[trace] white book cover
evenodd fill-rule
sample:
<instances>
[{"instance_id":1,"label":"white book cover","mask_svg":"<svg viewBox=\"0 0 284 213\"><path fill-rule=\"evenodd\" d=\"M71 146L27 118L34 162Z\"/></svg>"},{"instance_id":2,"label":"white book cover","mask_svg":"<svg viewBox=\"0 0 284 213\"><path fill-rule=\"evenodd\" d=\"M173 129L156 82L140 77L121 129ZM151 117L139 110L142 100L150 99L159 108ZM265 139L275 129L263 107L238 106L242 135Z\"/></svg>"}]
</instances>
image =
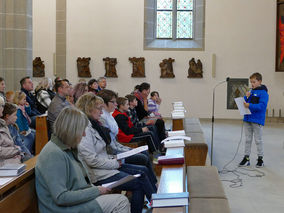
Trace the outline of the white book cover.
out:
<instances>
[{"instance_id":1,"label":"white book cover","mask_svg":"<svg viewBox=\"0 0 284 213\"><path fill-rule=\"evenodd\" d=\"M191 137L185 136L179 135L181 136L174 136L168 137L162 141L160 142L163 143L164 143L171 140L181 140L179 139L187 140L191 141Z\"/></svg>"},{"instance_id":2,"label":"white book cover","mask_svg":"<svg viewBox=\"0 0 284 213\"><path fill-rule=\"evenodd\" d=\"M185 116L184 112L172 112L171 115L173 119L184 118Z\"/></svg>"},{"instance_id":3,"label":"white book cover","mask_svg":"<svg viewBox=\"0 0 284 213\"><path fill-rule=\"evenodd\" d=\"M185 146L184 141L183 139L180 139L176 140L171 140L164 142L165 149L166 148L179 147L183 147Z\"/></svg>"},{"instance_id":4,"label":"white book cover","mask_svg":"<svg viewBox=\"0 0 284 213\"><path fill-rule=\"evenodd\" d=\"M184 130L178 130L176 131L169 131L168 134L169 137L174 136L186 135Z\"/></svg>"},{"instance_id":5,"label":"white book cover","mask_svg":"<svg viewBox=\"0 0 284 213\"><path fill-rule=\"evenodd\" d=\"M141 146L136 148L129 151L124 152L119 154L117 154L117 160L120 160L136 154L148 150L148 145L143 145L145 146Z\"/></svg>"}]
</instances>

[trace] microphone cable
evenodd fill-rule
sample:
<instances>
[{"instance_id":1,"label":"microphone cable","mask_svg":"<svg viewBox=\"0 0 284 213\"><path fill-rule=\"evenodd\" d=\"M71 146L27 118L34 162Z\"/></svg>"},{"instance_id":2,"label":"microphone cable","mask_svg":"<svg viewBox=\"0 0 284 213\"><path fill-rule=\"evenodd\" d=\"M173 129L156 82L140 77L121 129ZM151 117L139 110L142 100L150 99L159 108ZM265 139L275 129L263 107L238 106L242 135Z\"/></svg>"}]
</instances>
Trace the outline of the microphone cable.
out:
<instances>
[{"instance_id":1,"label":"microphone cable","mask_svg":"<svg viewBox=\"0 0 284 213\"><path fill-rule=\"evenodd\" d=\"M221 181L232 183L228 186L232 188L237 188L243 186L243 180L240 175L244 175L250 177L261 177L265 176L265 173L259 170L254 168L240 167L237 166L236 168L232 169L231 170L227 168L235 159L239 151L239 148L242 141L244 125L244 121L242 121L241 133L236 152L235 152L234 156L229 162L224 165L222 170L218 171L218 172L221 176L222 174L224 175L230 173L231 173L237 177L234 179L221 179ZM252 175L249 172L256 172L256 174ZM244 172L245 171L246 171L248 172Z\"/></svg>"}]
</instances>

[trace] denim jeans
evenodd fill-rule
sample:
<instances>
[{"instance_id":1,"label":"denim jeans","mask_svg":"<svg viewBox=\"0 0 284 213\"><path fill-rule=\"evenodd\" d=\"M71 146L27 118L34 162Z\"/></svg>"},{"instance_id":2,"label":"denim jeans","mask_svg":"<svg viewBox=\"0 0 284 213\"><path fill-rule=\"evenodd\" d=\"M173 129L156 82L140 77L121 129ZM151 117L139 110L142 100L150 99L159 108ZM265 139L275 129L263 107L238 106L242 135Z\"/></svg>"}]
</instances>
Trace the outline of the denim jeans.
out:
<instances>
[{"instance_id":1,"label":"denim jeans","mask_svg":"<svg viewBox=\"0 0 284 213\"><path fill-rule=\"evenodd\" d=\"M125 163L127 164L131 164L145 166L148 168L149 174L148 176L151 182L156 184L157 182L156 175L154 173L151 160L150 159L149 155L147 151L146 151L139 153L129 157L125 159Z\"/></svg>"},{"instance_id":2,"label":"denim jeans","mask_svg":"<svg viewBox=\"0 0 284 213\"><path fill-rule=\"evenodd\" d=\"M149 151L152 153L156 151L159 151L160 143L161 142L157 139L158 137L151 131L147 131L149 132L143 132L136 134L135 135L131 140L130 143L133 142L141 141L145 140L146 141L149 148Z\"/></svg>"},{"instance_id":3,"label":"denim jeans","mask_svg":"<svg viewBox=\"0 0 284 213\"><path fill-rule=\"evenodd\" d=\"M27 136L21 135L21 137L25 145L32 154L36 153L35 152L35 130L31 129L31 133L28 135Z\"/></svg>"},{"instance_id":4,"label":"denim jeans","mask_svg":"<svg viewBox=\"0 0 284 213\"><path fill-rule=\"evenodd\" d=\"M149 179L149 173L148 169L144 166L141 166L129 164L122 164L121 168L119 168L119 173L113 176L103 180L101 180L95 183L95 185L100 185L111 182L116 181L128 175L141 174L141 177L140 177L116 187L116 189L131 191L132 191L131 208L131 213L141 213L143 208L144 202L144 195L146 195L147 199L150 201L153 193L156 193L157 189L154 182L153 184Z\"/></svg>"}]
</instances>

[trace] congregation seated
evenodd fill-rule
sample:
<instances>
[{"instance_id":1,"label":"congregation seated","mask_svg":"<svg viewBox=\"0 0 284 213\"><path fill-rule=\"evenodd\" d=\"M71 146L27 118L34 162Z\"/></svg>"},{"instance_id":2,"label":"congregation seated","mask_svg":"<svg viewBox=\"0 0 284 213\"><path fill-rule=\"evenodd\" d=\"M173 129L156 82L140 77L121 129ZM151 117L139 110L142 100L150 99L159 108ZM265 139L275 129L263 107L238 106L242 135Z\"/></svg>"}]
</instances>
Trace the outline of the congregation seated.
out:
<instances>
[{"instance_id":1,"label":"congregation seated","mask_svg":"<svg viewBox=\"0 0 284 213\"><path fill-rule=\"evenodd\" d=\"M54 123L54 133L51 138L51 139L42 150L38 157L35 169L36 186L36 190L40 212L67 212L104 212L109 213L114 212L129 213L129 203L126 197L120 194L108 194L110 190L101 186L94 186L91 181L87 172L85 163L81 161L77 154L77 147L85 133L85 130L88 124L88 119L82 112L72 107L67 107L61 111Z\"/></svg>"},{"instance_id":2,"label":"congregation seated","mask_svg":"<svg viewBox=\"0 0 284 213\"><path fill-rule=\"evenodd\" d=\"M70 106L70 103L67 101L66 96L69 95L69 82L64 79L65 80L60 80L56 81L55 86L56 95L55 96L52 100L48 108L48 120L51 133L52 131L53 123L54 123L57 117L64 107L65 108L66 106Z\"/></svg>"},{"instance_id":3,"label":"congregation seated","mask_svg":"<svg viewBox=\"0 0 284 213\"><path fill-rule=\"evenodd\" d=\"M23 155L22 157L22 161L25 161L33 157L32 152L34 152L34 149L35 141L30 139L29 135L27 138L25 135L20 134L18 127L16 123L17 117L17 106L14 104L6 102L4 106L3 113L3 121L4 119L8 128L11 136L13 140L15 145L19 146Z\"/></svg>"},{"instance_id":4,"label":"congregation seated","mask_svg":"<svg viewBox=\"0 0 284 213\"><path fill-rule=\"evenodd\" d=\"M98 83L98 91L100 91L106 88L107 84L106 78L104 77L99 77L97 81Z\"/></svg>"},{"instance_id":5,"label":"congregation seated","mask_svg":"<svg viewBox=\"0 0 284 213\"><path fill-rule=\"evenodd\" d=\"M88 92L88 85L86 83L82 82L77 84L76 84L73 90L73 94L74 102L75 104L76 102L79 98L79 97Z\"/></svg>"},{"instance_id":6,"label":"congregation seated","mask_svg":"<svg viewBox=\"0 0 284 213\"><path fill-rule=\"evenodd\" d=\"M145 127L135 127L127 114L129 107L128 99L123 97L119 97L117 100L117 108L112 115L115 119L118 125L119 129L118 135L117 136L119 141L122 142L129 143L144 140L148 143L149 150L151 153L159 151L161 146L160 141L158 137L154 132L150 131L148 127L144 126Z\"/></svg>"},{"instance_id":7,"label":"congregation seated","mask_svg":"<svg viewBox=\"0 0 284 213\"><path fill-rule=\"evenodd\" d=\"M29 127L31 126L32 120L30 116L32 115L31 112L31 107L27 101L26 100L26 95L24 92L20 91L16 91L14 98L14 103L17 104L18 107L17 112L17 116L16 123L19 129L20 134L21 134L23 139L27 142L29 150L33 153L34 152L35 134L35 130Z\"/></svg>"},{"instance_id":8,"label":"congregation seated","mask_svg":"<svg viewBox=\"0 0 284 213\"><path fill-rule=\"evenodd\" d=\"M5 87L6 87L4 78L0 77L0 97L2 97L6 103Z\"/></svg>"},{"instance_id":9,"label":"congregation seated","mask_svg":"<svg viewBox=\"0 0 284 213\"><path fill-rule=\"evenodd\" d=\"M144 82L140 84L138 91L137 90L134 94L137 100L137 106L135 107L139 121L143 121L147 122L149 120L154 120L154 123L157 129L157 131L159 138L161 141L165 139L166 138L165 127L164 121L160 118L151 118L150 115L151 114L148 110L148 100L147 98L150 92L150 84Z\"/></svg>"},{"instance_id":10,"label":"congregation seated","mask_svg":"<svg viewBox=\"0 0 284 213\"><path fill-rule=\"evenodd\" d=\"M42 114L46 113L47 110L51 102L55 95L55 92L52 91L52 80L49 78L44 78L44 79L40 81L35 90L36 97L38 105L38 109Z\"/></svg>"},{"instance_id":11,"label":"congregation seated","mask_svg":"<svg viewBox=\"0 0 284 213\"><path fill-rule=\"evenodd\" d=\"M98 84L96 79L92 79L88 81L88 91L90 92L94 92L92 93L97 94L98 90Z\"/></svg>"},{"instance_id":12,"label":"congregation seated","mask_svg":"<svg viewBox=\"0 0 284 213\"><path fill-rule=\"evenodd\" d=\"M85 161L88 166L88 170L92 183L99 185L116 181L129 175L140 174L141 176L119 186L115 189L132 191L131 208L131 213L141 213L144 205L144 195L150 202L152 194L156 192L156 176L144 166L123 163L107 153L107 147L111 143L111 139L109 135L109 129L108 131L100 125L99 120L103 109L104 101L99 97L94 96L92 93L87 93L79 98L76 104L76 106L88 116L89 122L86 131L86 136L82 138L81 142L78 147L79 151L79 156Z\"/></svg>"},{"instance_id":13,"label":"congregation seated","mask_svg":"<svg viewBox=\"0 0 284 213\"><path fill-rule=\"evenodd\" d=\"M110 144L111 152L110 154L115 154L115 155L123 152L131 150L131 148L123 145L116 140L116 139L118 132L118 126L113 116L112 115L113 111L116 109L117 105L117 95L114 91L106 89L99 91L97 95L103 99L104 103L101 116L100 121L102 125L110 130L111 142ZM149 155L148 151L143 151L145 152L135 154L135 155L128 157L125 159L125 163L140 165L142 165L146 166L149 170L153 172L152 164Z\"/></svg>"},{"instance_id":14,"label":"congregation seated","mask_svg":"<svg viewBox=\"0 0 284 213\"><path fill-rule=\"evenodd\" d=\"M28 77L25 77L20 80L21 90L23 92L26 94L26 99L29 104L31 108L31 115L32 122L31 127L35 128L35 117L42 114L42 113L39 112L36 98L34 94L32 93L33 91L33 83L31 78L27 76Z\"/></svg>"},{"instance_id":15,"label":"congregation seated","mask_svg":"<svg viewBox=\"0 0 284 213\"><path fill-rule=\"evenodd\" d=\"M7 125L5 120L1 119L0 120L0 166L2 166L7 163L21 163L22 157L21 148L15 144L11 136ZM3 115L4 104L5 104L4 100L1 96L0 98L0 117L4 116Z\"/></svg>"},{"instance_id":16,"label":"congregation seated","mask_svg":"<svg viewBox=\"0 0 284 213\"><path fill-rule=\"evenodd\" d=\"M154 91L150 93L150 98L148 100L148 109L149 113L154 115L155 116L161 116L160 112L159 114L159 109L161 102L161 98L159 97L159 93L156 91Z\"/></svg>"}]
</instances>

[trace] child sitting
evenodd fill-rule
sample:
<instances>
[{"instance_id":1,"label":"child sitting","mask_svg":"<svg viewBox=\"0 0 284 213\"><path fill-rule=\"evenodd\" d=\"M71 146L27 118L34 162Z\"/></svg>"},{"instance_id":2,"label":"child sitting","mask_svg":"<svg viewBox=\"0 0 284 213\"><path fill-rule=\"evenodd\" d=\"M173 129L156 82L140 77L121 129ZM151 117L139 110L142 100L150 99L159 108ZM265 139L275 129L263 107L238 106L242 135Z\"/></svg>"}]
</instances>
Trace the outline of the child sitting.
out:
<instances>
[{"instance_id":1,"label":"child sitting","mask_svg":"<svg viewBox=\"0 0 284 213\"><path fill-rule=\"evenodd\" d=\"M129 107L128 99L123 97L119 97L118 96L117 101L118 108L114 111L112 115L115 119L118 125L119 129L119 131L117 135L118 141L127 143L132 142L140 141L142 140L146 140L149 147L149 151L152 153L153 151L158 152L160 147L160 142L157 138L157 137L153 132L149 131L148 127L135 127L131 121L129 116L127 114Z\"/></svg>"},{"instance_id":2,"label":"child sitting","mask_svg":"<svg viewBox=\"0 0 284 213\"><path fill-rule=\"evenodd\" d=\"M31 109L27 101L26 100L26 95L25 93L21 91L17 91L15 94L14 101L14 103L18 105L17 116L17 118L16 123L19 129L20 134L24 141L26 141L26 145L30 152L33 153L34 149L35 135L35 130L31 129L29 126L31 123L31 119L29 116L30 112L31 114Z\"/></svg>"},{"instance_id":3,"label":"child sitting","mask_svg":"<svg viewBox=\"0 0 284 213\"><path fill-rule=\"evenodd\" d=\"M28 149L25 144L28 143L28 140L25 141L20 135L18 129L17 125L15 124L17 119L17 107L15 104L9 103L5 103L4 109L3 112L3 118L6 122L7 127L8 126L10 134L13 139L14 143L21 148L21 152L23 153L23 157L22 160L25 161L33 157L33 156Z\"/></svg>"},{"instance_id":4,"label":"child sitting","mask_svg":"<svg viewBox=\"0 0 284 213\"><path fill-rule=\"evenodd\" d=\"M159 93L156 91L154 91L150 93L151 98L149 99L148 100L148 112L151 113L150 116L153 112L153 116L161 116L161 114L157 111L159 111L159 107L161 102L161 100L159 96Z\"/></svg>"}]
</instances>

